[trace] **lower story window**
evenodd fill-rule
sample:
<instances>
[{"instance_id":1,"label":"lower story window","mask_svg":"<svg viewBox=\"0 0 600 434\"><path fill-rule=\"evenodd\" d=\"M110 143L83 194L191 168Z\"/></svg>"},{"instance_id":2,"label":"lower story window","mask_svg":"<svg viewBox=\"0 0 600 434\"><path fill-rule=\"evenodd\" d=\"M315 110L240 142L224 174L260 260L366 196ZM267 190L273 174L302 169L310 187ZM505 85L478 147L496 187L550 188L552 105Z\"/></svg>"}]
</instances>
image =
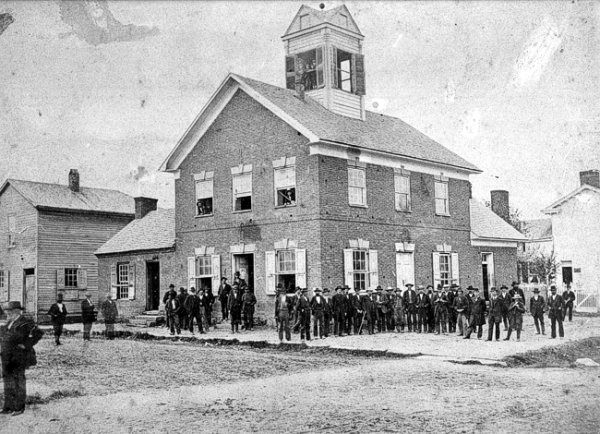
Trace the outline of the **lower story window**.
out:
<instances>
[{"instance_id":1,"label":"lower story window","mask_svg":"<svg viewBox=\"0 0 600 434\"><path fill-rule=\"evenodd\" d=\"M297 286L296 283L296 250L278 250L276 253L276 272L277 276L276 283L281 284L286 290L293 289Z\"/></svg>"},{"instance_id":2,"label":"lower story window","mask_svg":"<svg viewBox=\"0 0 600 434\"><path fill-rule=\"evenodd\" d=\"M117 269L117 299L127 299L129 295L129 264L118 264Z\"/></svg>"},{"instance_id":3,"label":"lower story window","mask_svg":"<svg viewBox=\"0 0 600 434\"><path fill-rule=\"evenodd\" d=\"M440 254L440 282L443 286L450 285L451 275L450 255L446 254Z\"/></svg>"},{"instance_id":4,"label":"lower story window","mask_svg":"<svg viewBox=\"0 0 600 434\"><path fill-rule=\"evenodd\" d=\"M213 256L208 255L204 256L196 256L196 272L195 285L197 290L202 289L206 291L212 291L213 270L212 257Z\"/></svg>"},{"instance_id":5,"label":"lower story window","mask_svg":"<svg viewBox=\"0 0 600 434\"><path fill-rule=\"evenodd\" d=\"M368 281L368 271L367 252L360 250L354 250L353 253L353 287L355 291L367 289Z\"/></svg>"}]
</instances>

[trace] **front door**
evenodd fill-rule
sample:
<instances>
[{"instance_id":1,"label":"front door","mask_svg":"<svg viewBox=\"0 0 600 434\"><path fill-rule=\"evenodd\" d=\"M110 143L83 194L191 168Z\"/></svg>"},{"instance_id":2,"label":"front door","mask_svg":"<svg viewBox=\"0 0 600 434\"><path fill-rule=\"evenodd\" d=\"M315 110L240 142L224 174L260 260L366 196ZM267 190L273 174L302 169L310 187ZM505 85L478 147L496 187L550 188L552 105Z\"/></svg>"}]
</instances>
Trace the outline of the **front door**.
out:
<instances>
[{"instance_id":1,"label":"front door","mask_svg":"<svg viewBox=\"0 0 600 434\"><path fill-rule=\"evenodd\" d=\"M571 285L573 281L573 269L571 266L565 267L567 266L563 266L562 269L562 278L565 289Z\"/></svg>"},{"instance_id":2,"label":"front door","mask_svg":"<svg viewBox=\"0 0 600 434\"><path fill-rule=\"evenodd\" d=\"M146 310L158 310L160 303L160 262L147 262L146 272L147 290L147 301Z\"/></svg>"},{"instance_id":3,"label":"front door","mask_svg":"<svg viewBox=\"0 0 600 434\"><path fill-rule=\"evenodd\" d=\"M233 257L234 261L233 262L234 267L233 271L240 271L240 278L245 280L248 285L253 292L254 290L254 258L253 254L234 254Z\"/></svg>"},{"instance_id":4,"label":"front door","mask_svg":"<svg viewBox=\"0 0 600 434\"><path fill-rule=\"evenodd\" d=\"M26 313L31 314L35 314L35 302L36 280L35 271L34 267L29 269L24 269L24 287L23 302Z\"/></svg>"}]
</instances>

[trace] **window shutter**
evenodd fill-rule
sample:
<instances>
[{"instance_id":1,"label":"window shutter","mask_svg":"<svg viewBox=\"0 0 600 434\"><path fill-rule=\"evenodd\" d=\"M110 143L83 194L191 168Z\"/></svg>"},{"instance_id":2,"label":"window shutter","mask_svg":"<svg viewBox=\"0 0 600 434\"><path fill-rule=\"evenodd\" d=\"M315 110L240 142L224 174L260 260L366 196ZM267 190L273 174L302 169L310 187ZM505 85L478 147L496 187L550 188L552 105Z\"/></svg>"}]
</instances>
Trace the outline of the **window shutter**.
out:
<instances>
[{"instance_id":1,"label":"window shutter","mask_svg":"<svg viewBox=\"0 0 600 434\"><path fill-rule=\"evenodd\" d=\"M379 285L378 274L378 250L368 250L369 259L369 274L370 276L369 287L376 287Z\"/></svg>"},{"instance_id":2,"label":"window shutter","mask_svg":"<svg viewBox=\"0 0 600 434\"><path fill-rule=\"evenodd\" d=\"M332 73L331 72L332 78L332 87L334 88L338 88L338 84L337 63L337 50L335 47L331 47L332 59L331 69Z\"/></svg>"},{"instance_id":3,"label":"window shutter","mask_svg":"<svg viewBox=\"0 0 600 434\"><path fill-rule=\"evenodd\" d=\"M353 249L344 249L344 284L350 287L354 286L353 285Z\"/></svg>"},{"instance_id":4,"label":"window shutter","mask_svg":"<svg viewBox=\"0 0 600 434\"><path fill-rule=\"evenodd\" d=\"M438 252L434 252L432 253L433 273L433 284L434 288L437 288L437 285L441 283L440 268L440 256Z\"/></svg>"},{"instance_id":5,"label":"window shutter","mask_svg":"<svg viewBox=\"0 0 600 434\"><path fill-rule=\"evenodd\" d=\"M65 288L65 272L64 268L61 268L57 270L57 289L61 290Z\"/></svg>"},{"instance_id":6,"label":"window shutter","mask_svg":"<svg viewBox=\"0 0 600 434\"><path fill-rule=\"evenodd\" d=\"M487 262L488 264L489 282L489 286L496 286L495 280L494 259L494 254L490 252L489 257L489 258Z\"/></svg>"},{"instance_id":7,"label":"window shutter","mask_svg":"<svg viewBox=\"0 0 600 434\"><path fill-rule=\"evenodd\" d=\"M220 255L211 255L212 269L212 287L213 291L218 289L220 285L221 273L221 268Z\"/></svg>"},{"instance_id":8,"label":"window shutter","mask_svg":"<svg viewBox=\"0 0 600 434\"><path fill-rule=\"evenodd\" d=\"M285 56L286 79L286 88L293 90L295 89L295 80L296 60L296 56Z\"/></svg>"},{"instance_id":9,"label":"window shutter","mask_svg":"<svg viewBox=\"0 0 600 434\"><path fill-rule=\"evenodd\" d=\"M77 271L77 285L78 289L87 289L87 269L81 268L80 267Z\"/></svg>"},{"instance_id":10,"label":"window shutter","mask_svg":"<svg viewBox=\"0 0 600 434\"><path fill-rule=\"evenodd\" d=\"M320 47L315 50L316 52L316 59L317 69L316 73L317 77L317 86L321 86L324 84L323 51L323 47Z\"/></svg>"},{"instance_id":11,"label":"window shutter","mask_svg":"<svg viewBox=\"0 0 600 434\"><path fill-rule=\"evenodd\" d=\"M10 299L10 272L8 269L6 272L6 286L7 293L6 291L7 296L6 300L9 301Z\"/></svg>"},{"instance_id":12,"label":"window shutter","mask_svg":"<svg viewBox=\"0 0 600 434\"><path fill-rule=\"evenodd\" d=\"M117 295L117 278L116 265L114 264L110 266L111 297L113 300L116 299Z\"/></svg>"},{"instance_id":13,"label":"window shutter","mask_svg":"<svg viewBox=\"0 0 600 434\"><path fill-rule=\"evenodd\" d=\"M366 93L365 66L364 68L364 55L360 54L353 55L354 63L354 72L355 80L354 78L355 85L353 85L354 93L358 95L365 95Z\"/></svg>"},{"instance_id":14,"label":"window shutter","mask_svg":"<svg viewBox=\"0 0 600 434\"><path fill-rule=\"evenodd\" d=\"M128 292L128 299L130 300L134 300L135 298L135 291L136 287L135 276L135 264L131 263L130 263L129 267L129 271Z\"/></svg>"},{"instance_id":15,"label":"window shutter","mask_svg":"<svg viewBox=\"0 0 600 434\"><path fill-rule=\"evenodd\" d=\"M265 274L266 278L265 280L266 284L265 289L265 293L271 295L275 294L276 289L275 282L275 251L265 251Z\"/></svg>"},{"instance_id":16,"label":"window shutter","mask_svg":"<svg viewBox=\"0 0 600 434\"><path fill-rule=\"evenodd\" d=\"M451 255L451 268L452 280L458 285L460 285L459 278L459 262L458 253L456 252L452 252Z\"/></svg>"},{"instance_id":17,"label":"window shutter","mask_svg":"<svg viewBox=\"0 0 600 434\"><path fill-rule=\"evenodd\" d=\"M306 275L306 249L296 249L295 253L296 255L296 285L302 288L306 288L306 280L307 282Z\"/></svg>"},{"instance_id":18,"label":"window shutter","mask_svg":"<svg viewBox=\"0 0 600 434\"><path fill-rule=\"evenodd\" d=\"M192 288L190 287L195 287L195 257L189 257L187 258L188 270L188 289Z\"/></svg>"}]
</instances>

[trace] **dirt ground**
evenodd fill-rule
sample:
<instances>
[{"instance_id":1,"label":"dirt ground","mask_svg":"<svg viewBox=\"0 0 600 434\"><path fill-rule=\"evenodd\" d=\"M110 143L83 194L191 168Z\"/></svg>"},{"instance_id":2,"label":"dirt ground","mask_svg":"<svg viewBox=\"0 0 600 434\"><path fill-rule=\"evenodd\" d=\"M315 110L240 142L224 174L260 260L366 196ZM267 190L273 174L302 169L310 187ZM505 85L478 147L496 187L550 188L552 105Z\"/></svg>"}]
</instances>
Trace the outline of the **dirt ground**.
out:
<instances>
[{"instance_id":1,"label":"dirt ground","mask_svg":"<svg viewBox=\"0 0 600 434\"><path fill-rule=\"evenodd\" d=\"M40 390L23 416L0 416L0 433L206 433L257 432L261 433L302 432L361 433L369 432L460 433L538 432L543 433L598 433L600 425L600 368L507 368L449 363L437 357L401 358L356 356L318 347L284 351L237 346L221 347L180 342L95 339L85 348L79 336L63 338L65 346L54 347L50 338L44 338L38 345L38 366L28 371L29 391ZM422 340L435 340L441 337L426 335Z\"/></svg>"}]
</instances>

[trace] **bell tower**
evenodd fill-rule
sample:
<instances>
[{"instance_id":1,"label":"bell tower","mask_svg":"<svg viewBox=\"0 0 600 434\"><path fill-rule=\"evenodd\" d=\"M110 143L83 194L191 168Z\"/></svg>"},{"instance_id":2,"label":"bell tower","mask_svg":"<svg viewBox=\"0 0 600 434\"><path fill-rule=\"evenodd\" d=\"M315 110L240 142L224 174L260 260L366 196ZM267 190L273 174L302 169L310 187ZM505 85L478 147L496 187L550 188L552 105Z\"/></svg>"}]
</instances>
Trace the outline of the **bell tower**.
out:
<instances>
[{"instance_id":1,"label":"bell tower","mask_svg":"<svg viewBox=\"0 0 600 434\"><path fill-rule=\"evenodd\" d=\"M282 38L285 44L286 56L285 62L286 74L286 87L296 91L298 97L303 100L306 94L330 110L338 114L361 120L365 120L365 73L364 56L362 52L362 42L364 38L345 5L326 10L322 3L320 11L304 5L300 9Z\"/></svg>"}]
</instances>

